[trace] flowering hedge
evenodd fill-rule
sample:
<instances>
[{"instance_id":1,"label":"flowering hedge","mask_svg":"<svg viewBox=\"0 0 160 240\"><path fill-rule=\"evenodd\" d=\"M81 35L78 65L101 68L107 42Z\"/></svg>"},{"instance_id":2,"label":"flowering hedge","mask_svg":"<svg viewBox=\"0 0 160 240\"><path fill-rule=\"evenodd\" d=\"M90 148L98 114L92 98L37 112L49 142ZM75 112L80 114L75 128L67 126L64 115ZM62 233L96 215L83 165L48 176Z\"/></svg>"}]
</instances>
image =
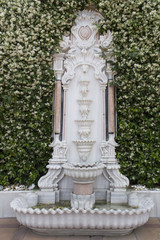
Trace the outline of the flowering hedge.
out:
<instances>
[{"instance_id":1,"label":"flowering hedge","mask_svg":"<svg viewBox=\"0 0 160 240\"><path fill-rule=\"evenodd\" d=\"M114 46L117 62L113 67L117 73L115 80L115 84L117 89L118 135L117 140L120 146L117 150L117 154L122 166L123 173L128 176L132 183L139 183L151 187L160 184L160 161L158 157L158 128L159 124L158 111L158 41L159 34L158 29L158 4L156 0L132 0L128 1L118 0L95 0L91 1L85 0L76 1L72 0L1 0L0 5L0 61L1 65L0 74L0 126L0 134L1 138L0 149L0 184L5 185L15 183L20 183L27 184L36 183L40 176L46 171L45 167L50 156L51 152L48 146L51 140L52 128L52 94L54 87L54 73L52 69L52 56L58 50L59 42L63 35L68 33L74 21L76 12L89 7L101 12L104 18L99 27L100 32L105 32L108 28L112 31L114 38Z\"/></svg>"}]
</instances>

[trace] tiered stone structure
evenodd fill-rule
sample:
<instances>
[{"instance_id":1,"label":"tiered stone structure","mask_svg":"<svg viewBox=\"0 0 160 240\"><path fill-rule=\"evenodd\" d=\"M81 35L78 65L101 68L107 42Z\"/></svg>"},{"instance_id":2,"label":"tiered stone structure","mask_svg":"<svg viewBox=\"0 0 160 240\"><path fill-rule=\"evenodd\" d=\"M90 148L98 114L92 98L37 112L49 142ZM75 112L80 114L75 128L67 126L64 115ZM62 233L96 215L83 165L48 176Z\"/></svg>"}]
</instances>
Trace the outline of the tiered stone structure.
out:
<instances>
[{"instance_id":1,"label":"tiered stone structure","mask_svg":"<svg viewBox=\"0 0 160 240\"><path fill-rule=\"evenodd\" d=\"M71 35L65 37L61 44L61 53L54 56L54 69L56 73L55 103L54 134L54 140L50 145L53 149L52 157L49 161L47 174L39 179L38 184L41 190L34 193L29 193L14 199L11 203L11 207L15 212L18 221L22 224L41 234L67 235L102 235L117 236L129 234L134 229L142 225L148 221L149 213L154 205L152 200L147 197L140 197L134 193L129 194L127 202L126 187L129 183L127 178L121 174L119 170L120 166L117 162L115 148L119 145L114 141L115 133L115 107L114 87L112 83L114 75L109 64L104 61L102 54L106 53L107 62L110 62L112 54L112 36L109 30L105 36L99 36L96 25L102 17L99 13L88 11L83 11L78 14L75 24L71 30ZM36 207L37 203L53 203L58 202L61 200L70 200L72 208L57 209L40 209ZM128 203L132 209L106 209L108 202L115 203ZM106 204L101 208L94 208L94 204L96 200L105 200ZM30 208L34 205L34 209Z\"/></svg>"},{"instance_id":2,"label":"tiered stone structure","mask_svg":"<svg viewBox=\"0 0 160 240\"><path fill-rule=\"evenodd\" d=\"M84 11L78 14L74 25L71 30L71 35L64 37L61 43L61 53L55 55L53 67L56 73L55 106L54 131L54 140L51 146L53 149L53 153L48 165L48 173L40 179L38 184L41 190L46 192L46 194L54 196L54 201L60 198L64 200L73 199L77 199L84 187L84 192L90 195L94 193L95 199L104 200L115 203L127 202L127 198L125 192L129 183L128 179L119 172L119 165L115 155L115 147L118 146L114 139L115 135L115 107L114 86L110 84L113 80L115 74L111 69L110 64L105 62L102 56L105 52L108 61L112 60L112 35L109 30L106 35L100 36L96 25L102 17L99 13L90 11ZM85 174L88 170L88 178L85 179L85 184L75 178L73 171L77 172L78 167L82 175L82 167ZM103 172L90 180L92 184L88 182L89 176L93 172L88 168L93 168L93 171L98 172L99 167L102 169L103 164ZM108 93L108 114L107 112L106 99Z\"/></svg>"}]
</instances>

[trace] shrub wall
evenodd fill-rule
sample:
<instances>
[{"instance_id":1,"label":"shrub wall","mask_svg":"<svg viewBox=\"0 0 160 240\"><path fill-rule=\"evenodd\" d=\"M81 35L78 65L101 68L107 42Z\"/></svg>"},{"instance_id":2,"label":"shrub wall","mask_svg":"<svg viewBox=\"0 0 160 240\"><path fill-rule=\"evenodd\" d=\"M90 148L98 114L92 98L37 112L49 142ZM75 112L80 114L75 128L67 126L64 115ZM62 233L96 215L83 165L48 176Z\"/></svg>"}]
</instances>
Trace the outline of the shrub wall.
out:
<instances>
[{"instance_id":1,"label":"shrub wall","mask_svg":"<svg viewBox=\"0 0 160 240\"><path fill-rule=\"evenodd\" d=\"M4 185L16 183L22 183L28 185L32 183L36 183L40 176L46 172L46 164L51 155L51 151L48 146L51 140L52 130L52 94L54 87L54 73L52 69L52 56L58 49L59 41L63 35L69 33L71 27L74 21L76 12L88 7L96 10L102 13L105 19L99 23L99 31L103 33L110 28L114 37L114 51L117 61L113 66L117 73L114 84L117 86L117 103L118 125L117 141L120 145L116 152L122 166L121 171L128 176L132 184L135 183L144 184L150 187L160 185L160 162L158 154L159 128L160 124L159 120L158 97L158 81L159 77L158 68L159 59L158 50L159 31L158 26L158 19L159 13L157 0L131 0L127 1L121 0L108 0L92 1L82 0L78 1L70 0L1 0L0 5L0 62L1 66L0 71L0 134L1 138L0 147L0 184Z\"/></svg>"}]
</instances>

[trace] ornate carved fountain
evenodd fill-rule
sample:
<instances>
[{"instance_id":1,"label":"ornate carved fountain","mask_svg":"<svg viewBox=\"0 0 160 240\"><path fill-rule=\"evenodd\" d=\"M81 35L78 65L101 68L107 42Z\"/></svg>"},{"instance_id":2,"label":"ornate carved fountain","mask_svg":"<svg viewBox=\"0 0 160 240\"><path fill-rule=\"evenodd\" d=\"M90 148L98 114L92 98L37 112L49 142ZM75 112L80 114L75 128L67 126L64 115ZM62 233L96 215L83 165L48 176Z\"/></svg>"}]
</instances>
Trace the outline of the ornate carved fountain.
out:
<instances>
[{"instance_id":1,"label":"ornate carved fountain","mask_svg":"<svg viewBox=\"0 0 160 240\"><path fill-rule=\"evenodd\" d=\"M16 199L11 203L11 207L16 211L18 221L40 233L53 234L63 234L82 234L121 235L130 233L134 228L143 224L149 219L149 212L153 206L152 200L148 198L136 200L136 208L122 210L120 209L114 210L105 208L101 209L95 208L96 201L105 201L106 203L121 204L133 203L134 196L127 193L126 188L129 184L128 178L121 174L119 170L120 166L116 158L115 148L119 145L114 141L115 133L115 107L114 86L110 83L113 81L114 73L111 69L110 64L105 62L102 56L102 52L106 54L108 61L112 59L112 36L109 30L106 35L99 35L96 25L102 17L99 13L91 11L84 11L77 14L75 25L72 27L70 36L65 36L61 44L61 52L54 56L54 68L57 78L55 92L54 140L50 146L53 148L53 153L48 165L47 164L48 171L46 175L41 177L38 183L40 190L32 195ZM38 202L54 204L61 200L69 200L71 203L71 209L66 208L62 209L32 209L30 207ZM34 204L30 204L31 196L34 200Z\"/></svg>"}]
</instances>

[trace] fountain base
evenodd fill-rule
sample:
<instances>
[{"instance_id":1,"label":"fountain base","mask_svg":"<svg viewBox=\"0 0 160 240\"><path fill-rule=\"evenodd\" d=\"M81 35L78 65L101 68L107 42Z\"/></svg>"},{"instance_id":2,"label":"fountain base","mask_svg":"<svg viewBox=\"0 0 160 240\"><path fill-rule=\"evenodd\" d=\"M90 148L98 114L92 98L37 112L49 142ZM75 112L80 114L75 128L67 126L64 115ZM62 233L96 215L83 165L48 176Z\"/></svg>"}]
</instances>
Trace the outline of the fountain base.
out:
<instances>
[{"instance_id":1,"label":"fountain base","mask_svg":"<svg viewBox=\"0 0 160 240\"><path fill-rule=\"evenodd\" d=\"M71 230L65 229L56 229L52 230L44 229L37 229L35 228L31 230L33 231L33 232L40 235L51 236L61 236L65 235L70 236L101 236L121 236L128 235L135 229L127 229L119 230L121 229L115 230L110 229L106 230L102 230L86 229L69 229Z\"/></svg>"},{"instance_id":2,"label":"fountain base","mask_svg":"<svg viewBox=\"0 0 160 240\"><path fill-rule=\"evenodd\" d=\"M19 223L31 229L38 234L51 235L97 235L116 236L125 235L129 234L132 230L144 224L148 221L150 210L154 207L153 201L149 198L145 197L137 199L136 200L137 207L130 207L126 208L126 206L117 207L105 205L96 206L92 209L80 209L64 207L56 207L47 209L43 208L41 209L36 207L38 200L37 194L31 194L24 197L22 196L14 199L11 203L11 208L16 212L16 216ZM135 202L135 196L131 196L129 201ZM34 201L33 206L32 203L32 199Z\"/></svg>"}]
</instances>

